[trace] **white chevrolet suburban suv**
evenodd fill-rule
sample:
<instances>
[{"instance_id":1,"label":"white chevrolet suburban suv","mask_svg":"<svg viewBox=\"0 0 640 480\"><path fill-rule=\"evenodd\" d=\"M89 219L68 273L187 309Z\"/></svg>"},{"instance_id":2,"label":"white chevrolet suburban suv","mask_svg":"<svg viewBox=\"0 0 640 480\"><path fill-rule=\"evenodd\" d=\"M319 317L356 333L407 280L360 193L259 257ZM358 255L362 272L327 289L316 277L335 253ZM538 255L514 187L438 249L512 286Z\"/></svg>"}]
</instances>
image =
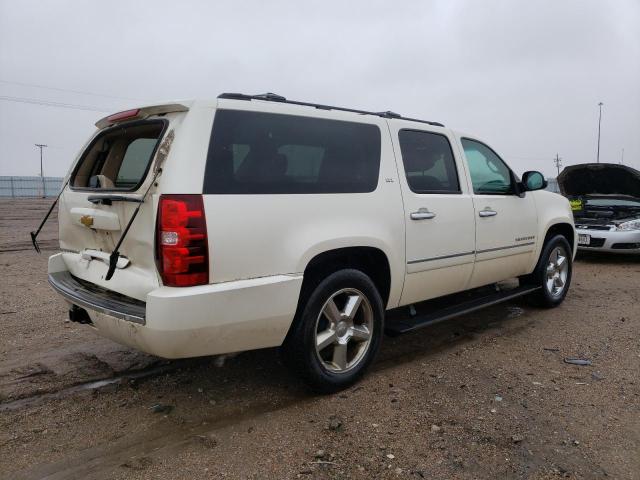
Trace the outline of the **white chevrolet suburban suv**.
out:
<instances>
[{"instance_id":1,"label":"white chevrolet suburban suv","mask_svg":"<svg viewBox=\"0 0 640 480\"><path fill-rule=\"evenodd\" d=\"M157 356L171 358L203 356L279 346L289 367L316 392L336 391L355 382L373 361L384 333L399 334L525 294L546 308L561 304L570 285L576 238L569 201L543 189L547 183L539 172L526 172L520 180L489 145L472 136L458 134L438 123L405 118L392 112L376 113L287 100L275 94L254 95L222 94L215 100L163 104L116 113L97 122L98 129L73 163L59 198L59 252L49 258L49 283L70 304L69 319L90 325L101 335Z\"/></svg>"}]
</instances>

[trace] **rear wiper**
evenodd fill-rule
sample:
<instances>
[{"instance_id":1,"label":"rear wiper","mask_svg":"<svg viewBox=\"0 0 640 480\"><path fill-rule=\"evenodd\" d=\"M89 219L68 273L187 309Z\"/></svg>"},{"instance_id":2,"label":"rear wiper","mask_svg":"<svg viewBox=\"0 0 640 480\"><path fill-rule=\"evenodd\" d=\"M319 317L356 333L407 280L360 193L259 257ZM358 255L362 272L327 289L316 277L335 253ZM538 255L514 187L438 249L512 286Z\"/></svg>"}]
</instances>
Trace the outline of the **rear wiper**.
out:
<instances>
[{"instance_id":1,"label":"rear wiper","mask_svg":"<svg viewBox=\"0 0 640 480\"><path fill-rule=\"evenodd\" d=\"M41 223L36 231L31 231L30 234L33 246L37 253L41 253L40 248L37 242L37 237L52 212L60 197L69 182L68 178L62 187Z\"/></svg>"},{"instance_id":2,"label":"rear wiper","mask_svg":"<svg viewBox=\"0 0 640 480\"><path fill-rule=\"evenodd\" d=\"M138 200L136 200L138 204L124 230L119 240L109 258L109 265L105 280L107 281L111 279L117 266L118 260L120 255L119 250L129 230L141 207L145 201L150 190L155 184L157 178L163 170L159 167L155 172L155 173L147 189L142 197ZM136 197L126 197L124 198L132 199Z\"/></svg>"},{"instance_id":3,"label":"rear wiper","mask_svg":"<svg viewBox=\"0 0 640 480\"><path fill-rule=\"evenodd\" d=\"M143 198L138 196L129 196L114 194L98 194L88 196L87 200L92 203L96 204L111 205L113 201L117 201L139 203L143 203Z\"/></svg>"}]
</instances>

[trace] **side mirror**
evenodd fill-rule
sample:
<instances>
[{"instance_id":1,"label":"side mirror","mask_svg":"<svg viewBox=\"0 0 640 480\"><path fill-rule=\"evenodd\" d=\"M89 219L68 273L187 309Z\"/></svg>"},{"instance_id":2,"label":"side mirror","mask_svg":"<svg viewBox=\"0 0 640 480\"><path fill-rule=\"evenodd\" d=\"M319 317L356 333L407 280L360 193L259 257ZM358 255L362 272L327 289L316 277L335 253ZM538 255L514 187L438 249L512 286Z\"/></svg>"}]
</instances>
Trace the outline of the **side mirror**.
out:
<instances>
[{"instance_id":1,"label":"side mirror","mask_svg":"<svg viewBox=\"0 0 640 480\"><path fill-rule=\"evenodd\" d=\"M525 191L531 191L540 190L546 188L548 184L544 176L540 172L536 171L528 171L523 174L522 181Z\"/></svg>"}]
</instances>

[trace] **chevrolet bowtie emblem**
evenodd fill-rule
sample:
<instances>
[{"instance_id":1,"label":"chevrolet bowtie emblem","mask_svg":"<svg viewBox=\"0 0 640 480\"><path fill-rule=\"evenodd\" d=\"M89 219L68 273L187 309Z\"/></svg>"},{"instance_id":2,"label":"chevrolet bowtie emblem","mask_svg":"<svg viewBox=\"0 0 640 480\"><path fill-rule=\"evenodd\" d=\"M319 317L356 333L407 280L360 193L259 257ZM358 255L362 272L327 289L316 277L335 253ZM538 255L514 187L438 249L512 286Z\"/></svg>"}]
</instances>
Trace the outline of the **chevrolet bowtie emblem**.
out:
<instances>
[{"instance_id":1,"label":"chevrolet bowtie emblem","mask_svg":"<svg viewBox=\"0 0 640 480\"><path fill-rule=\"evenodd\" d=\"M94 219L92 216L88 215L84 215L80 218L80 222L87 227L92 227L94 220Z\"/></svg>"}]
</instances>

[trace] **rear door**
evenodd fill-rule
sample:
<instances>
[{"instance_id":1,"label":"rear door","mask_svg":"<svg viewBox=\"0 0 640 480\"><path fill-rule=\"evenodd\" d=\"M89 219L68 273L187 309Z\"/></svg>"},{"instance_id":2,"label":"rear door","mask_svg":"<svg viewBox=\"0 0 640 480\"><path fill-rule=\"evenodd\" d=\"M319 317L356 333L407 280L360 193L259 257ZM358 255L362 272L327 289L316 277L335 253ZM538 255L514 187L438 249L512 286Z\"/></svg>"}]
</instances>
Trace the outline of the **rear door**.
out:
<instances>
[{"instance_id":1,"label":"rear door","mask_svg":"<svg viewBox=\"0 0 640 480\"><path fill-rule=\"evenodd\" d=\"M109 281L105 280L109 256L113 251L134 211L154 178L156 163L160 157L165 157L174 134L167 135L171 122L168 118L140 118L108 126L97 133L83 151L71 172L69 183L60 199L59 212L59 231L60 245L66 265L72 275L129 296L144 300L147 293L158 285L154 254L155 210L154 200L151 194L143 204L120 249L121 256L114 277Z\"/></svg>"},{"instance_id":2,"label":"rear door","mask_svg":"<svg viewBox=\"0 0 640 480\"><path fill-rule=\"evenodd\" d=\"M461 160L454 153L455 140L447 130L435 127L431 128L402 120L393 120L389 122L397 158L405 212L406 236L406 278L400 304L408 304L464 290L471 274L474 260L475 236L474 210Z\"/></svg>"},{"instance_id":3,"label":"rear door","mask_svg":"<svg viewBox=\"0 0 640 480\"><path fill-rule=\"evenodd\" d=\"M489 147L480 141L468 138L461 138L461 144L466 158L470 179L472 185L476 227L476 253L475 264L469 287L474 288L528 273L535 252L537 228L537 212L533 196L529 194L518 195L515 175L500 157Z\"/></svg>"}]
</instances>

